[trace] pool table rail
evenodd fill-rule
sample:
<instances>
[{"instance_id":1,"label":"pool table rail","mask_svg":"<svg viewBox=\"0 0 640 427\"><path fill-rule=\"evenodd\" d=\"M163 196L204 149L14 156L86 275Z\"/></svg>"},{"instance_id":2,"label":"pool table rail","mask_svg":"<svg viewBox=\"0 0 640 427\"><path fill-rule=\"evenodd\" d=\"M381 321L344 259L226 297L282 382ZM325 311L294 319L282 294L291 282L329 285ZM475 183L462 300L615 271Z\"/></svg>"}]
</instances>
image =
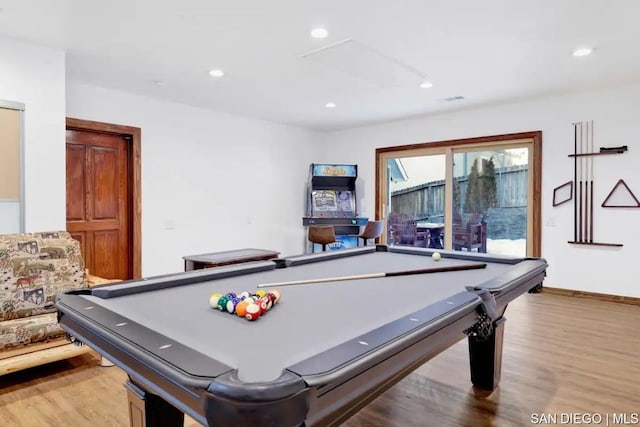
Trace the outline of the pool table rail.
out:
<instances>
[{"instance_id":1,"label":"pool table rail","mask_svg":"<svg viewBox=\"0 0 640 427\"><path fill-rule=\"evenodd\" d=\"M144 389L161 397L176 408L206 425L206 418L202 415L201 396L211 383L216 375L222 375L233 369L213 359L196 362L201 367L206 363L206 369L212 376L198 376L187 373L146 350L137 342L131 341L101 325L96 327L97 323L81 311L87 302L80 293L76 295L66 295L59 303L64 311L62 315L58 314L60 324L77 342L90 347L124 370L133 384ZM96 316L97 311L92 311L92 316ZM190 360L183 360L188 366ZM180 348L172 346L173 351ZM188 353L192 354L194 350L190 349ZM98 313L97 318L102 317Z\"/></svg>"},{"instance_id":2,"label":"pool table rail","mask_svg":"<svg viewBox=\"0 0 640 427\"><path fill-rule=\"evenodd\" d=\"M355 367L341 367L328 375L316 377L304 377L315 391L305 425L337 425L346 420L392 386L419 367L464 338L464 331L478 320L478 314L475 309L479 304L476 297L467 293L468 302L451 314L433 321L394 341L395 345L390 342L376 350L363 355Z\"/></svg>"},{"instance_id":3,"label":"pool table rail","mask_svg":"<svg viewBox=\"0 0 640 427\"><path fill-rule=\"evenodd\" d=\"M385 354L389 347L394 347L396 352L399 348L416 342L446 326L450 325L469 315L468 327L472 325L478 316L476 309L481 300L477 295L467 292L461 292L447 299L435 303L386 324L295 364L287 369L303 377L310 386L329 383L351 374L347 371L366 369L368 361L376 358L381 354Z\"/></svg>"},{"instance_id":4,"label":"pool table rail","mask_svg":"<svg viewBox=\"0 0 640 427\"><path fill-rule=\"evenodd\" d=\"M298 425L303 421L309 406L309 388L300 376L285 370L280 377L272 381L261 383L247 383L239 380L237 370L136 323L127 320L125 336L105 326L126 322L119 315L84 298L87 293L82 290L71 294L65 294L60 303L65 313L60 316L60 321L66 331L80 343L85 344L104 355L127 373L130 379L127 387L131 393L139 395L139 400L144 400L144 389L160 397L206 426L208 419L242 424L249 422L253 425L275 425L288 419L286 425ZM146 350L166 346L161 343L172 343L167 347L155 353Z\"/></svg>"},{"instance_id":5,"label":"pool table rail","mask_svg":"<svg viewBox=\"0 0 640 427\"><path fill-rule=\"evenodd\" d=\"M334 423L346 414L362 407L375 397L382 384L388 387L416 368L464 337L464 330L472 326L478 319L477 308L481 301L475 293L465 291L384 325L374 330L286 368L291 376L284 375L273 383L280 395L274 395L269 383L242 383L234 371L215 379L209 388L210 394L205 395L207 412L212 420L222 419L231 424L270 425L272 414L279 414L278 425L308 425ZM361 397L353 401L354 392ZM286 414L287 420L282 420L282 414ZM269 400L273 401L271 405L265 403ZM300 387L301 379L305 387Z\"/></svg>"},{"instance_id":6,"label":"pool table rail","mask_svg":"<svg viewBox=\"0 0 640 427\"><path fill-rule=\"evenodd\" d=\"M254 273L275 270L276 264L272 261L260 261L251 263L230 265L214 268L194 270L191 271L124 281L96 286L91 289L91 294L97 297L105 299L119 297L138 293L154 291L203 282L228 278Z\"/></svg>"},{"instance_id":7,"label":"pool table rail","mask_svg":"<svg viewBox=\"0 0 640 427\"><path fill-rule=\"evenodd\" d=\"M230 371L212 381L207 390L202 396L205 415L211 426L220 423L224 425L287 426L298 426L304 424L310 405L312 391L301 377L285 369L279 378L273 381L250 383L243 382L239 377L237 370Z\"/></svg>"}]
</instances>

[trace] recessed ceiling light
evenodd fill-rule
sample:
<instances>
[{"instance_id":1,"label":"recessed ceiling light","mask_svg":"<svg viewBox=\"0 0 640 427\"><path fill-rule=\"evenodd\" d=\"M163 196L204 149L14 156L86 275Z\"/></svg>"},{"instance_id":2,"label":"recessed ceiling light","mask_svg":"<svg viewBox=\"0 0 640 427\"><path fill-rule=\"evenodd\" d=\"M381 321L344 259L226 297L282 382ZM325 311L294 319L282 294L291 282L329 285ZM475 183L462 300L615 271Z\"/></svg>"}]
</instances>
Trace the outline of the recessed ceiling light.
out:
<instances>
[{"instance_id":1,"label":"recessed ceiling light","mask_svg":"<svg viewBox=\"0 0 640 427\"><path fill-rule=\"evenodd\" d=\"M332 102L329 102L325 104L325 107L328 108L335 108L336 106L336 104Z\"/></svg>"},{"instance_id":2,"label":"recessed ceiling light","mask_svg":"<svg viewBox=\"0 0 640 427\"><path fill-rule=\"evenodd\" d=\"M573 52L573 56L578 57L582 57L590 55L592 53L593 49L589 47L583 47L577 49Z\"/></svg>"},{"instance_id":3,"label":"recessed ceiling light","mask_svg":"<svg viewBox=\"0 0 640 427\"><path fill-rule=\"evenodd\" d=\"M429 81L425 81L421 83L420 83L419 87L425 89L433 87L433 83Z\"/></svg>"},{"instance_id":4,"label":"recessed ceiling light","mask_svg":"<svg viewBox=\"0 0 640 427\"><path fill-rule=\"evenodd\" d=\"M310 35L314 38L321 38L319 39L326 38L328 35L328 31L324 28L315 28L311 30Z\"/></svg>"},{"instance_id":5,"label":"recessed ceiling light","mask_svg":"<svg viewBox=\"0 0 640 427\"><path fill-rule=\"evenodd\" d=\"M211 76L219 78L220 77L224 76L224 72L222 70L218 69L211 69L209 73Z\"/></svg>"}]
</instances>

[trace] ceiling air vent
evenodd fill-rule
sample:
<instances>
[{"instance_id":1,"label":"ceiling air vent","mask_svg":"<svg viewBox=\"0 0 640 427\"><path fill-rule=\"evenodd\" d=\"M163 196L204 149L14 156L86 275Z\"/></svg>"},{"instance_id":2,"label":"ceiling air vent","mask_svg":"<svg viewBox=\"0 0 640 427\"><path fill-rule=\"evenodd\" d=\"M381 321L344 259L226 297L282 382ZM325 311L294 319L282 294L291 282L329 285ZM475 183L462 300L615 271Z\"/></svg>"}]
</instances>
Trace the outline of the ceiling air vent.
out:
<instances>
[{"instance_id":1,"label":"ceiling air vent","mask_svg":"<svg viewBox=\"0 0 640 427\"><path fill-rule=\"evenodd\" d=\"M465 98L462 96L454 96L452 97L444 98L444 101L449 102L453 102L462 100Z\"/></svg>"}]
</instances>

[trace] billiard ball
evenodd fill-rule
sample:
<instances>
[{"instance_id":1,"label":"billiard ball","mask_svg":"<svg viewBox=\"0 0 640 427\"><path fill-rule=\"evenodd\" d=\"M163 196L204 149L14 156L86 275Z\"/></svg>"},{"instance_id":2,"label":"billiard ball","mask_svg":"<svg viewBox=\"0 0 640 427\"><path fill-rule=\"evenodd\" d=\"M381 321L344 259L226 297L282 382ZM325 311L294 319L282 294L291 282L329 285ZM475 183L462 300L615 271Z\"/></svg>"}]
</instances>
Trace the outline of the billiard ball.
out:
<instances>
[{"instance_id":1,"label":"billiard ball","mask_svg":"<svg viewBox=\"0 0 640 427\"><path fill-rule=\"evenodd\" d=\"M434 252L432 255L432 259L435 261L439 261L441 258L441 254L438 252Z\"/></svg>"},{"instance_id":2,"label":"billiard ball","mask_svg":"<svg viewBox=\"0 0 640 427\"><path fill-rule=\"evenodd\" d=\"M248 320L253 321L259 318L261 313L261 310L258 304L254 303L251 303L246 306L246 311L245 318Z\"/></svg>"},{"instance_id":3,"label":"billiard ball","mask_svg":"<svg viewBox=\"0 0 640 427\"><path fill-rule=\"evenodd\" d=\"M226 311L230 313L234 313L239 302L241 301L240 298L236 297L229 299L226 305Z\"/></svg>"},{"instance_id":4,"label":"billiard ball","mask_svg":"<svg viewBox=\"0 0 640 427\"><path fill-rule=\"evenodd\" d=\"M225 295L222 295L218 300L217 308L222 311L225 311L226 309L227 302L229 301L229 297Z\"/></svg>"},{"instance_id":5,"label":"billiard ball","mask_svg":"<svg viewBox=\"0 0 640 427\"><path fill-rule=\"evenodd\" d=\"M271 302L271 306L275 305L276 303L276 297L272 292L268 292L266 296L267 297L269 298Z\"/></svg>"},{"instance_id":6,"label":"billiard ball","mask_svg":"<svg viewBox=\"0 0 640 427\"><path fill-rule=\"evenodd\" d=\"M276 289L272 289L268 291L275 296L275 300L274 303L278 303L280 301L281 295L280 291Z\"/></svg>"},{"instance_id":7,"label":"billiard ball","mask_svg":"<svg viewBox=\"0 0 640 427\"><path fill-rule=\"evenodd\" d=\"M263 298L259 298L254 302L260 309L260 315L263 315L267 310L267 306L265 301Z\"/></svg>"},{"instance_id":8,"label":"billiard ball","mask_svg":"<svg viewBox=\"0 0 640 427\"><path fill-rule=\"evenodd\" d=\"M246 315L246 308L249 304L246 300L242 300L236 305L235 310L236 315L240 317L245 317Z\"/></svg>"},{"instance_id":9,"label":"billiard ball","mask_svg":"<svg viewBox=\"0 0 640 427\"><path fill-rule=\"evenodd\" d=\"M215 293L211 295L209 299L209 304L211 307L212 308L217 309L218 307L218 303L219 299L221 296L221 294L217 293Z\"/></svg>"},{"instance_id":10,"label":"billiard ball","mask_svg":"<svg viewBox=\"0 0 640 427\"><path fill-rule=\"evenodd\" d=\"M272 305L272 301L270 297L266 295L262 297L261 297L258 302L263 310L265 312L271 309Z\"/></svg>"}]
</instances>

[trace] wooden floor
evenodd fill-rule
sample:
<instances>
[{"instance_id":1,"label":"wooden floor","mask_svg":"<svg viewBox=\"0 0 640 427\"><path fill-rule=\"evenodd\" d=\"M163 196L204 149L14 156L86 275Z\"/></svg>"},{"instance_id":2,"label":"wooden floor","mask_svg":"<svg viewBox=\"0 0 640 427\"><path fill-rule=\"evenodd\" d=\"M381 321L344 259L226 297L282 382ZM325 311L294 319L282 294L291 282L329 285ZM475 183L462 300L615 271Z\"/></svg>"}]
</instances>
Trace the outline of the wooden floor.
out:
<instances>
[{"instance_id":1,"label":"wooden floor","mask_svg":"<svg viewBox=\"0 0 640 427\"><path fill-rule=\"evenodd\" d=\"M469 381L466 341L461 342L418 369L348 421L345 426L531 426L532 413L557 414L559 424L562 413L632 414L640 412L640 307L631 305L541 293L526 295L513 303L507 311L502 381L498 390L488 396L476 396ZM58 362L0 378L0 426L128 426L124 388L125 374L116 367L101 368L97 356L85 355L68 361ZM187 419L185 426L197 426L193 420Z\"/></svg>"}]
</instances>

